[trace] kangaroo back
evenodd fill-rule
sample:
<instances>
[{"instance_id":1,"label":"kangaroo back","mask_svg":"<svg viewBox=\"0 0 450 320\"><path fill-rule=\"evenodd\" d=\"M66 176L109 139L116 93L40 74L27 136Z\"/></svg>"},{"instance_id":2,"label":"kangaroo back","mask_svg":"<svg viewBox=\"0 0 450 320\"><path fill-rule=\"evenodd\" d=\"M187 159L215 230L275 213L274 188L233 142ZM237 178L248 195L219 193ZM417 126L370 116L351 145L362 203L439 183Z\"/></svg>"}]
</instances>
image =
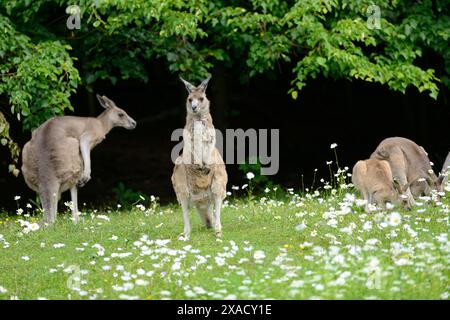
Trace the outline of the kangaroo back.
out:
<instances>
[{"instance_id":1,"label":"kangaroo back","mask_svg":"<svg viewBox=\"0 0 450 320\"><path fill-rule=\"evenodd\" d=\"M352 183L354 184L357 189L361 191L364 185L364 177L365 177L367 173L367 169L366 162L361 160L357 162L353 168L352 175Z\"/></svg>"},{"instance_id":2,"label":"kangaroo back","mask_svg":"<svg viewBox=\"0 0 450 320\"><path fill-rule=\"evenodd\" d=\"M48 121L36 130L33 133L32 139L25 145L22 155L23 163L22 169L26 183L32 190L44 192L50 187L51 192L62 192L76 184L80 177L83 169L82 159L81 159L78 139L66 135L63 129L57 125L58 119L56 118ZM60 186L57 189L54 185Z\"/></svg>"},{"instance_id":3,"label":"kangaroo back","mask_svg":"<svg viewBox=\"0 0 450 320\"><path fill-rule=\"evenodd\" d=\"M421 178L429 177L436 178L432 171L430 161L426 152L423 147L420 146L411 140L400 137L392 137L384 140L378 145L375 151L370 158L375 158L388 161L393 169L395 175L397 175L399 170L403 171L402 173L407 178L408 182Z\"/></svg>"}]
</instances>

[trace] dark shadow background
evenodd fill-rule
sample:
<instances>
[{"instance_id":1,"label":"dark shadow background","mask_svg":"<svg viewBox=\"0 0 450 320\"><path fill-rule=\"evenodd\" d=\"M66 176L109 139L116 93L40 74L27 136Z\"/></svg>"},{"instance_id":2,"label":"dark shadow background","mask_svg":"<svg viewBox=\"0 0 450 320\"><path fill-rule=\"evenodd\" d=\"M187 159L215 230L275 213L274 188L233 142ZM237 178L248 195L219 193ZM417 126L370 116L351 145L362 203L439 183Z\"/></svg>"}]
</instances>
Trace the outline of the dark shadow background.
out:
<instances>
[{"instance_id":1,"label":"dark shadow background","mask_svg":"<svg viewBox=\"0 0 450 320\"><path fill-rule=\"evenodd\" d=\"M326 161L335 159L329 144L336 143L340 165L352 167L357 160L368 158L379 142L386 137L399 136L410 138L425 148L435 166L435 171L439 171L450 148L449 126L450 122L449 90L442 87L437 101L411 87L405 94L388 90L385 86L357 81L322 79L311 80L295 101L287 93L292 77L292 66L281 66L275 73L250 79L249 83L240 83L238 71L219 67L212 72L213 77L207 91L215 124L217 129L234 128L275 128L280 129L280 170L271 180L285 187L300 188L303 173L306 187L311 184L314 169L318 168L318 177L329 177ZM128 188L159 197L163 203L176 201L170 180L173 165L170 159L171 148L177 143L170 141L172 130L184 127L186 90L177 76L169 73L161 61L154 61L148 68L150 81L146 83L129 81L119 82L114 86L109 83L96 83L95 93L106 95L138 122L137 128L131 132L117 127L92 152L92 179L79 193L79 203L86 202L88 206L114 204L113 188L121 182ZM0 147L0 207L15 208L14 195L21 195L23 202L36 197L24 182L22 175L16 178L7 172L9 156L6 148ZM103 111L92 94L81 87L72 99L76 116L96 116ZM241 185L246 180L237 165L227 165L229 177L228 190L233 185ZM21 147L30 137L30 133L22 131L20 124L12 118L8 118L12 125L11 133ZM62 199L69 199L68 192Z\"/></svg>"}]
</instances>

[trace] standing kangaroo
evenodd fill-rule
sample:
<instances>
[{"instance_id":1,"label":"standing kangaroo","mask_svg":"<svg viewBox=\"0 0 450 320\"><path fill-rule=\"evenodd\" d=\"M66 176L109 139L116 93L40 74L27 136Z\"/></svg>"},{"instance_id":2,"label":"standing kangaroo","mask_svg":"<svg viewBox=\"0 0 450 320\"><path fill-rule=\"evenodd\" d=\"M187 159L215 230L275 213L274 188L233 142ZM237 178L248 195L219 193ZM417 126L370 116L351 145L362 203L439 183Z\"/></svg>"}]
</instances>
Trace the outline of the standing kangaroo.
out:
<instances>
[{"instance_id":1,"label":"standing kangaroo","mask_svg":"<svg viewBox=\"0 0 450 320\"><path fill-rule=\"evenodd\" d=\"M207 228L214 226L216 237L222 236L222 227L220 218L222 202L226 195L227 174L224 162L216 146L216 138L210 110L210 103L205 94L210 76L197 87L181 78L188 92L188 97L186 103L187 114L185 127L183 131L183 148L182 155L177 158L171 179L178 201L182 207L184 222L184 231L180 237L189 239L191 228L189 218L189 206L194 204Z\"/></svg>"},{"instance_id":2,"label":"standing kangaroo","mask_svg":"<svg viewBox=\"0 0 450 320\"><path fill-rule=\"evenodd\" d=\"M369 204L376 203L381 208L386 208L386 203L389 202L392 204L400 204L409 209L408 202L403 200L404 194L409 186L402 186L395 180L393 178L390 166L388 162L384 160L372 159L358 161L355 165L352 174L352 182L361 193L366 201L365 210L369 213Z\"/></svg>"},{"instance_id":3,"label":"standing kangaroo","mask_svg":"<svg viewBox=\"0 0 450 320\"><path fill-rule=\"evenodd\" d=\"M55 222L57 211L57 204L62 193L70 189L72 202L72 212L74 224L78 222L77 185L81 187L90 180L91 174L90 150L102 141L110 130L115 127L122 127L133 130L136 126L136 122L121 109L117 107L113 101L104 96L97 95L97 99L106 110L96 118L88 117L62 116L49 119L32 133L32 139L24 145L22 156L22 171L27 185L39 194L44 211L44 223L51 224Z\"/></svg>"},{"instance_id":4,"label":"standing kangaroo","mask_svg":"<svg viewBox=\"0 0 450 320\"><path fill-rule=\"evenodd\" d=\"M371 158L388 161L392 170L393 178L399 182L401 186L409 184L406 193L410 207L415 204L414 197L418 197L423 195L427 195L433 190L442 191L442 186L443 176L437 177L431 167L430 161L424 149L411 140L400 137L391 137L382 141L371 156Z\"/></svg>"}]
</instances>

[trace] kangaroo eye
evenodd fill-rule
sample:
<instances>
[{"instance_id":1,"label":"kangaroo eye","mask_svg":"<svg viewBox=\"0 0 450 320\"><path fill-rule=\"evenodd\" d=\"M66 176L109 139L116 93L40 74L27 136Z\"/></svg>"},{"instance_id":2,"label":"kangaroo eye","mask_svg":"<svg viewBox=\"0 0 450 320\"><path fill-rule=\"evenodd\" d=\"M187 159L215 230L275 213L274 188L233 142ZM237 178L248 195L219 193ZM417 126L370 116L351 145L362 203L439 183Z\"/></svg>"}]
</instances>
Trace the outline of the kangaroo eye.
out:
<instances>
[{"instance_id":1,"label":"kangaroo eye","mask_svg":"<svg viewBox=\"0 0 450 320\"><path fill-rule=\"evenodd\" d=\"M120 113L117 115L121 118L123 118L125 116L124 113Z\"/></svg>"},{"instance_id":2,"label":"kangaroo eye","mask_svg":"<svg viewBox=\"0 0 450 320\"><path fill-rule=\"evenodd\" d=\"M201 97L199 99L202 103L204 99L205 98Z\"/></svg>"},{"instance_id":3,"label":"kangaroo eye","mask_svg":"<svg viewBox=\"0 0 450 320\"><path fill-rule=\"evenodd\" d=\"M188 99L190 103L192 102L192 98L190 98Z\"/></svg>"}]
</instances>

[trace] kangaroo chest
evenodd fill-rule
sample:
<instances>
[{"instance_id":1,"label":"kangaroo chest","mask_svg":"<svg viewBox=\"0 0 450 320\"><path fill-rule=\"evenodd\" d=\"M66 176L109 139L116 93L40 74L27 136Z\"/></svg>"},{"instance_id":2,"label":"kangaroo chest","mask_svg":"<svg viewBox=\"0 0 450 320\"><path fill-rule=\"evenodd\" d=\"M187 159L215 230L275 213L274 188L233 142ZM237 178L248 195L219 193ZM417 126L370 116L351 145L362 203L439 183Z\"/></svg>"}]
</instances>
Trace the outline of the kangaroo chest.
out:
<instances>
[{"instance_id":1,"label":"kangaroo chest","mask_svg":"<svg viewBox=\"0 0 450 320\"><path fill-rule=\"evenodd\" d=\"M186 138L190 140L197 140L200 142L207 144L212 142L215 138L215 129L210 120L206 118L202 118L197 120L192 120L186 125L185 130Z\"/></svg>"},{"instance_id":2,"label":"kangaroo chest","mask_svg":"<svg viewBox=\"0 0 450 320\"><path fill-rule=\"evenodd\" d=\"M105 135L101 136L100 136L92 140L90 144L90 148L91 150L96 146L102 142L105 138Z\"/></svg>"},{"instance_id":3,"label":"kangaroo chest","mask_svg":"<svg viewBox=\"0 0 450 320\"><path fill-rule=\"evenodd\" d=\"M191 120L186 126L183 135L184 144L183 151L184 164L193 164L199 166L207 166L212 164L213 154L216 141L215 130L211 122L207 119Z\"/></svg>"},{"instance_id":4,"label":"kangaroo chest","mask_svg":"<svg viewBox=\"0 0 450 320\"><path fill-rule=\"evenodd\" d=\"M211 193L211 187L213 176L213 156L216 141L215 130L210 117L193 119L187 122L183 135L184 144L183 151L183 161L185 165L188 185L191 201L199 202L208 200Z\"/></svg>"}]
</instances>

